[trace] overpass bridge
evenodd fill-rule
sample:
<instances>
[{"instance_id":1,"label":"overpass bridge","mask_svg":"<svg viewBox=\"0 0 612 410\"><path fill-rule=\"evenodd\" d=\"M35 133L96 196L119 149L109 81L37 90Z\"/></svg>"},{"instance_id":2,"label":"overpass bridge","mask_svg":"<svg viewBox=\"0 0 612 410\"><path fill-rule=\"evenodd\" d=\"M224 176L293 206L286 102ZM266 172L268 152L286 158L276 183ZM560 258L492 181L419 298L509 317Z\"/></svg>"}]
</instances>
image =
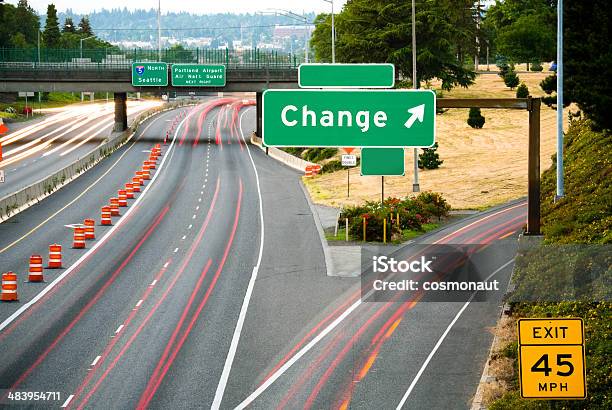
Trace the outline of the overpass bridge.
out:
<instances>
[{"instance_id":1,"label":"overpass bridge","mask_svg":"<svg viewBox=\"0 0 612 410\"><path fill-rule=\"evenodd\" d=\"M113 92L115 104L115 131L121 131L127 128L126 100L128 92L168 93L173 91L188 92L194 91L227 92L257 92L257 128L260 132L261 116L261 95L264 90L270 88L297 88L297 68L301 61L294 55L256 49L239 52L226 49L220 50L199 49L181 50L168 49L163 51L161 61L168 63L168 78L171 79L171 64L187 63L194 64L222 64L226 66L226 85L222 87L210 87L172 86L170 82L167 86L132 86L132 62L155 62L160 61L157 50L135 50L99 49L88 50L72 49L14 49L0 48L0 93L8 93L24 91L32 92Z\"/></svg>"}]
</instances>

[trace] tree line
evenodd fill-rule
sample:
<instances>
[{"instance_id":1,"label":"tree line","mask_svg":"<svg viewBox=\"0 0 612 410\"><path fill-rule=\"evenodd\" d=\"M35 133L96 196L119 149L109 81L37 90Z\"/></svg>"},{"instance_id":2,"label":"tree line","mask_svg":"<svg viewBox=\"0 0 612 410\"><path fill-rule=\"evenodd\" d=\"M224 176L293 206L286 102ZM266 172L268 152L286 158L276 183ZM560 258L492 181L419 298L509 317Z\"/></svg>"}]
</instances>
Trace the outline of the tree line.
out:
<instances>
[{"instance_id":1,"label":"tree line","mask_svg":"<svg viewBox=\"0 0 612 410\"><path fill-rule=\"evenodd\" d=\"M556 38L557 0L511 0L497 1L485 14L479 6L480 2L473 0L416 0L415 27L417 43L416 51L417 85L439 78L445 90L458 86L467 87L473 83L475 76L474 57L479 55L481 62L487 49L493 61L503 66L523 63L538 64L556 59ZM598 127L612 130L612 117L608 113L611 105L612 43L610 37L611 10L607 0L593 0L588 2L574 1L565 2L563 13L564 21L564 104L577 103L580 109L591 118ZM336 62L355 63L393 63L401 76L412 82L412 45L411 2L403 0L350 0L335 17L335 44ZM331 16L326 13L317 15L311 43L317 62L331 62ZM546 93L553 93L556 80L554 75L544 84ZM507 86L516 87L519 81L511 81Z\"/></svg>"},{"instance_id":2,"label":"tree line","mask_svg":"<svg viewBox=\"0 0 612 410\"><path fill-rule=\"evenodd\" d=\"M79 48L82 39L88 38L83 48L111 48L111 44L98 38L94 34L88 17L83 15L77 25L70 16L64 20L64 24L60 27L57 10L54 4L48 4L44 27L41 27L39 16L26 0L20 0L16 6L9 4L0 4L0 19L3 23L0 27L0 47L25 48L31 48L38 47L39 43L42 48L62 49Z\"/></svg>"}]
</instances>

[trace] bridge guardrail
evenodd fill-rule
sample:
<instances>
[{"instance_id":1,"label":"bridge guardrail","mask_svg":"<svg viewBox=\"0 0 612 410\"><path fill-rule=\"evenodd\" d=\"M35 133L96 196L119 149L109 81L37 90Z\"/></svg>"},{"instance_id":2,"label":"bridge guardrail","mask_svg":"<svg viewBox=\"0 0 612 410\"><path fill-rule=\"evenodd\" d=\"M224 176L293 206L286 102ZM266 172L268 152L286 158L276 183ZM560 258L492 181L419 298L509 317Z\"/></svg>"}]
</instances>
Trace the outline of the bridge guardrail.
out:
<instances>
[{"instance_id":1,"label":"bridge guardrail","mask_svg":"<svg viewBox=\"0 0 612 410\"><path fill-rule=\"evenodd\" d=\"M178 102L151 109L139 115L132 123L128 129L116 137L110 136L107 142L95 148L81 158L60 170L26 187L15 193L6 196L0 199L0 223L21 212L34 204L39 202L89 170L130 140L131 137L142 122L154 115L161 112L192 104L192 102Z\"/></svg>"}]
</instances>

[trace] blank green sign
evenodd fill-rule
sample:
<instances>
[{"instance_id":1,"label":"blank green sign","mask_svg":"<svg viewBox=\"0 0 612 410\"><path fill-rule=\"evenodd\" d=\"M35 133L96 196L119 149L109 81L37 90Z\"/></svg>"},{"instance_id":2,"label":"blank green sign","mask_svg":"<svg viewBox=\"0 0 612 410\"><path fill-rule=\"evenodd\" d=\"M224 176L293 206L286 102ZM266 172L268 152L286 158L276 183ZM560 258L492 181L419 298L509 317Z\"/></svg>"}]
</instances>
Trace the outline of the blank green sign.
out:
<instances>
[{"instance_id":1,"label":"blank green sign","mask_svg":"<svg viewBox=\"0 0 612 410\"><path fill-rule=\"evenodd\" d=\"M362 148L361 153L361 175L366 176L402 176L405 174L404 165L404 148Z\"/></svg>"},{"instance_id":2,"label":"blank green sign","mask_svg":"<svg viewBox=\"0 0 612 410\"><path fill-rule=\"evenodd\" d=\"M298 84L302 88L393 88L395 79L395 70L393 64L300 64L298 71Z\"/></svg>"}]
</instances>

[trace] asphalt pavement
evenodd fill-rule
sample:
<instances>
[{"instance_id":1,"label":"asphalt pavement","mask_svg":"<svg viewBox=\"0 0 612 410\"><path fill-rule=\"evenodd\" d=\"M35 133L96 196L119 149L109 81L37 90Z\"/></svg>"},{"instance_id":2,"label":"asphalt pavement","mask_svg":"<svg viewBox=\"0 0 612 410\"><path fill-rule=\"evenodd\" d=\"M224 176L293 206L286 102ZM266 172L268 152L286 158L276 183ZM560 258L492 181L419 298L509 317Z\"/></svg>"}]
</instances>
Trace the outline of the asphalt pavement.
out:
<instances>
[{"instance_id":1,"label":"asphalt pavement","mask_svg":"<svg viewBox=\"0 0 612 410\"><path fill-rule=\"evenodd\" d=\"M0 269L18 273L20 303L0 303L0 345L3 351L0 363L0 388L5 395L17 391L60 392L54 402L9 402L15 406L85 408L231 408L247 406L254 408L394 408L401 403L407 408L467 408L474 392L493 336L486 330L495 323L502 302L360 302L360 278L326 277L323 248L297 172L267 157L259 148L245 143L254 127L254 108L234 108L226 102L213 108L208 101L200 105L162 113L143 123L133 140L84 175L31 208L0 224ZM415 244L508 243L497 254L479 261L479 267L506 284L512 267L514 235L524 223L526 207L523 201L475 215L420 238ZM71 249L71 225L92 217L99 221L101 207L135 174L153 146L160 143L175 119L182 121L169 145L162 145L162 154L153 177L110 227L96 226L96 241L88 241L86 250ZM44 270L46 283L25 283L29 255L40 252L45 260L49 243L62 244L65 270ZM413 251L410 245L396 251L397 257L405 257Z\"/></svg>"}]
</instances>

